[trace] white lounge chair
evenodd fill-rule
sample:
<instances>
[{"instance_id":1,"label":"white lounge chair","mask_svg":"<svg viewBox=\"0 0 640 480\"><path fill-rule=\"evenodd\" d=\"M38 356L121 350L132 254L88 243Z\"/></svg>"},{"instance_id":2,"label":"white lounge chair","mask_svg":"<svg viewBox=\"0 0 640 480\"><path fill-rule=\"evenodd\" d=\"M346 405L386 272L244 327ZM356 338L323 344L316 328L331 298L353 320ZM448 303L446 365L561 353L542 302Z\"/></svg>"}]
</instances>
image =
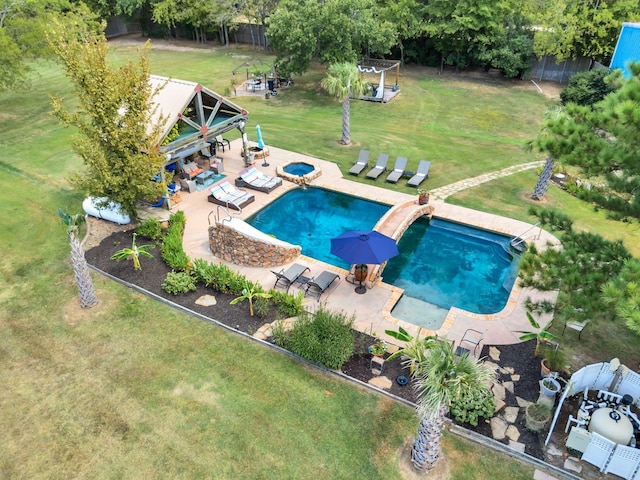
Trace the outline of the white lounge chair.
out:
<instances>
[{"instance_id":1,"label":"white lounge chair","mask_svg":"<svg viewBox=\"0 0 640 480\"><path fill-rule=\"evenodd\" d=\"M227 181L223 181L213 186L210 190L210 194L208 197L208 201L212 203L232 208L236 210L240 210L247 205L255 200L254 195L234 187Z\"/></svg>"}]
</instances>

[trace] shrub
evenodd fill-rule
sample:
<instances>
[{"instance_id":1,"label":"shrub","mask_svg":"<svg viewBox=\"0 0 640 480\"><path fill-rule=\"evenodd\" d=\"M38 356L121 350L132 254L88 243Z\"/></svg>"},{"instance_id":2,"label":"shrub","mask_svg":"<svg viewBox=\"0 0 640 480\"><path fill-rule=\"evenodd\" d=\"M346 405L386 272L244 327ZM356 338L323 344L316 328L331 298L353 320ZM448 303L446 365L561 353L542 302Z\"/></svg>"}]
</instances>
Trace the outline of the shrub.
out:
<instances>
[{"instance_id":1,"label":"shrub","mask_svg":"<svg viewBox=\"0 0 640 480\"><path fill-rule=\"evenodd\" d=\"M605 78L609 73L608 69L596 69L585 72L581 72L572 76L566 86L561 90L560 95L563 104L572 103L585 106L590 106L602 100L610 93L615 90L614 86L606 81Z\"/></svg>"},{"instance_id":2,"label":"shrub","mask_svg":"<svg viewBox=\"0 0 640 480\"><path fill-rule=\"evenodd\" d=\"M163 259L172 270L181 271L188 271L190 267L190 260L183 249L182 240L186 219L183 211L178 211L170 216L170 224L163 242L161 250L161 254Z\"/></svg>"},{"instance_id":3,"label":"shrub","mask_svg":"<svg viewBox=\"0 0 640 480\"><path fill-rule=\"evenodd\" d=\"M194 276L196 282L202 283L208 287L212 287L214 283L214 279L217 271L217 266L206 260L202 259L194 259L191 268L191 272Z\"/></svg>"},{"instance_id":4,"label":"shrub","mask_svg":"<svg viewBox=\"0 0 640 480\"><path fill-rule=\"evenodd\" d=\"M495 405L493 393L489 391L483 391L481 392L473 391L471 392L465 392L458 398L454 401L450 409L450 413L457 422L470 424L477 427L480 416L487 419L493 417L495 410Z\"/></svg>"},{"instance_id":5,"label":"shrub","mask_svg":"<svg viewBox=\"0 0 640 480\"><path fill-rule=\"evenodd\" d=\"M137 234L151 240L156 241L160 240L163 236L163 232L160 221L154 218L150 218L143 221L136 229Z\"/></svg>"},{"instance_id":6,"label":"shrub","mask_svg":"<svg viewBox=\"0 0 640 480\"><path fill-rule=\"evenodd\" d=\"M211 286L218 291L222 293L228 293L230 290L230 286L232 277L236 276L237 274L224 264L220 264L218 265L214 265L213 272L212 284Z\"/></svg>"},{"instance_id":7,"label":"shrub","mask_svg":"<svg viewBox=\"0 0 640 480\"><path fill-rule=\"evenodd\" d=\"M161 287L168 293L175 295L187 293L196 290L196 285L193 277L188 272L177 272L173 271L168 273Z\"/></svg>"},{"instance_id":8,"label":"shrub","mask_svg":"<svg viewBox=\"0 0 640 480\"><path fill-rule=\"evenodd\" d=\"M276 306L281 315L286 318L298 316L304 312L302 305L304 299L304 295L302 292L298 292L295 296L287 292L272 289L268 292L271 294L272 301Z\"/></svg>"},{"instance_id":9,"label":"shrub","mask_svg":"<svg viewBox=\"0 0 640 480\"><path fill-rule=\"evenodd\" d=\"M354 317L348 318L342 313L331 312L322 307L313 314L306 313L301 316L290 331L286 333L285 338L282 344L277 343L304 358L333 369L340 369L353 353L355 348L355 337L353 329ZM274 340L283 341L283 335L274 335Z\"/></svg>"},{"instance_id":10,"label":"shrub","mask_svg":"<svg viewBox=\"0 0 640 480\"><path fill-rule=\"evenodd\" d=\"M265 319L269 312L270 304L271 304L268 298L257 297L254 301L254 310L256 315L261 319Z\"/></svg>"}]
</instances>

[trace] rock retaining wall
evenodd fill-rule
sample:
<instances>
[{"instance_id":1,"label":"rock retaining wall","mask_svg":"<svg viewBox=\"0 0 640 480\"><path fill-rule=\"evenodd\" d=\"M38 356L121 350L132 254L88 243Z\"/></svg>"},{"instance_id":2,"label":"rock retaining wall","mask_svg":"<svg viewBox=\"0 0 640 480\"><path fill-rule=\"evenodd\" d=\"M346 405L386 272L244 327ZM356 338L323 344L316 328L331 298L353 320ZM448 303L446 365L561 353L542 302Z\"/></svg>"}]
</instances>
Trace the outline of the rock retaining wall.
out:
<instances>
[{"instance_id":1,"label":"rock retaining wall","mask_svg":"<svg viewBox=\"0 0 640 480\"><path fill-rule=\"evenodd\" d=\"M217 257L225 261L238 265L270 268L283 265L294 261L301 253L301 247L276 245L246 235L223 223L217 223L209 227L209 243L212 253Z\"/></svg>"}]
</instances>

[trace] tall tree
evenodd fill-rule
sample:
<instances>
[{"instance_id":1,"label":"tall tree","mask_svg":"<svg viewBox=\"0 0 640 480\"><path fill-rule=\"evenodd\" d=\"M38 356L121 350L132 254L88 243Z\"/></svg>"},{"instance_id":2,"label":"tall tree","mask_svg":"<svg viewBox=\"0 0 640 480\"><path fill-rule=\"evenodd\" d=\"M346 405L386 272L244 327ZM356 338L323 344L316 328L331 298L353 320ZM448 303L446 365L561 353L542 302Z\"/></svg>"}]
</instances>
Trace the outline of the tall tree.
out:
<instances>
[{"instance_id":1,"label":"tall tree","mask_svg":"<svg viewBox=\"0 0 640 480\"><path fill-rule=\"evenodd\" d=\"M276 62L284 75L301 74L307 71L313 58L317 56L322 63L330 63L355 62L361 55L370 53L385 54L396 42L396 31L391 23L382 17L383 10L376 8L375 0L328 0L321 2L314 0L282 0L268 21L267 34L271 47L279 53Z\"/></svg>"},{"instance_id":2,"label":"tall tree","mask_svg":"<svg viewBox=\"0 0 640 480\"><path fill-rule=\"evenodd\" d=\"M84 22L90 24L96 21L92 13L82 4L76 4L67 0L50 0L46 2L39 0L0 0L0 90L11 88L22 85L28 78L31 69L29 60L37 58L49 58L53 55L46 42L46 32L53 17L62 22L69 22L69 26L73 25L72 18L79 17Z\"/></svg>"},{"instance_id":3,"label":"tall tree","mask_svg":"<svg viewBox=\"0 0 640 480\"><path fill-rule=\"evenodd\" d=\"M445 63L455 64L457 69L468 64L471 58L475 57L480 49L492 44L496 38L503 36L504 22L512 15L514 8L512 0L462 0L455 2L447 0L431 0L425 3L424 29L436 46L441 55L441 70Z\"/></svg>"},{"instance_id":4,"label":"tall tree","mask_svg":"<svg viewBox=\"0 0 640 480\"><path fill-rule=\"evenodd\" d=\"M327 71L327 75L322 82L323 87L332 95L335 95L342 103L342 132L341 143L348 146L351 142L350 127L350 100L351 96L361 96L367 90L368 85L359 73L355 64L347 63L339 63L330 65Z\"/></svg>"},{"instance_id":5,"label":"tall tree","mask_svg":"<svg viewBox=\"0 0 640 480\"><path fill-rule=\"evenodd\" d=\"M58 209L57 213L63 223L66 227L71 249L71 259L77 285L79 291L80 301L82 308L90 308L96 305L98 301L92 281L82 245L78 238L79 227L85 222L85 217L81 214L77 214L71 215L62 209Z\"/></svg>"},{"instance_id":6,"label":"tall tree","mask_svg":"<svg viewBox=\"0 0 640 480\"><path fill-rule=\"evenodd\" d=\"M590 180L590 187L580 190L579 197L614 212L621 218L631 216L640 219L640 145L637 140L640 136L640 62L631 66L634 77L623 81L619 76L617 81L622 82L620 87L593 106L580 106L571 103L566 106L561 114L551 116L544 121L540 134L534 143L540 151L546 152L561 164L577 166L585 180Z\"/></svg>"},{"instance_id":7,"label":"tall tree","mask_svg":"<svg viewBox=\"0 0 640 480\"><path fill-rule=\"evenodd\" d=\"M450 343L444 339L430 344L430 348L424 352L424 358L416 367L414 376L415 382L414 387L418 394L418 412L421 419L417 436L412 447L412 462L418 470L428 471L435 467L441 455L440 436L441 438L445 417L451 404L462 402L466 399L481 397L487 393L496 374L493 369L465 354L457 358Z\"/></svg>"},{"instance_id":8,"label":"tall tree","mask_svg":"<svg viewBox=\"0 0 640 480\"><path fill-rule=\"evenodd\" d=\"M52 98L53 114L67 125L77 127L80 133L73 147L84 161L86 170L72 175L70 180L74 186L85 193L95 197L104 197L121 204L124 210L133 218L137 218L136 204L140 199L157 197L166 192L166 186L150 181L162 169L165 160L159 149L160 124L153 125L153 109L151 99L157 93L149 83L150 68L147 58L149 44L136 62L129 61L119 66L111 66L107 60L107 43L103 34L88 29L80 30L81 34L70 35L63 24L57 22L48 38L51 45L65 69L67 75L74 84L79 104L78 110L72 113L61 98Z\"/></svg>"},{"instance_id":9,"label":"tall tree","mask_svg":"<svg viewBox=\"0 0 640 480\"><path fill-rule=\"evenodd\" d=\"M400 0L392 2L379 1L380 8L384 9L382 15L386 20L393 24L397 32L397 46L400 50L400 60L404 65L404 42L409 39L415 38L422 33L423 29L420 12L421 7L417 0Z\"/></svg>"},{"instance_id":10,"label":"tall tree","mask_svg":"<svg viewBox=\"0 0 640 480\"><path fill-rule=\"evenodd\" d=\"M537 56L554 55L558 61L577 58L583 56L605 61L611 57L623 22L640 15L640 6L637 0L540 0L534 4L535 8L530 12L533 24L538 26L535 32L534 49Z\"/></svg>"}]
</instances>

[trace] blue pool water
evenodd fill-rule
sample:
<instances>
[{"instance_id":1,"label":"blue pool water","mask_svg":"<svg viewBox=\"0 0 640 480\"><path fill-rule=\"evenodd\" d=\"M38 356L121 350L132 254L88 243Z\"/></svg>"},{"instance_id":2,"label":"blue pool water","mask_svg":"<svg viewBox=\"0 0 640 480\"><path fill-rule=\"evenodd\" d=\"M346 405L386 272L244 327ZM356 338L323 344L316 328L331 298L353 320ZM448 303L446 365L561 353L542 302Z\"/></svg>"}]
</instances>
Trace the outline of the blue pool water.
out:
<instances>
[{"instance_id":1,"label":"blue pool water","mask_svg":"<svg viewBox=\"0 0 640 480\"><path fill-rule=\"evenodd\" d=\"M295 189L285 194L246 220L250 224L264 233L273 235L277 238L302 247L302 254L348 270L350 265L330 253L330 239L350 230L371 230L390 207L384 204L361 199L350 195L314 187L303 189Z\"/></svg>"},{"instance_id":2,"label":"blue pool water","mask_svg":"<svg viewBox=\"0 0 640 480\"><path fill-rule=\"evenodd\" d=\"M490 314L498 312L504 308L517 275L518 260L510 252L510 238L464 225L437 219L429 221L421 217L410 226L399 242L400 255L390 260L383 273L385 281L404 289L406 295L413 299L429 303L445 309L455 306L474 313Z\"/></svg>"},{"instance_id":3,"label":"blue pool water","mask_svg":"<svg viewBox=\"0 0 640 480\"><path fill-rule=\"evenodd\" d=\"M510 238L459 224L436 219L429 221L422 217L412 224L399 242L400 255L391 259L383 273L384 281L405 289L405 294L393 310L393 316L430 329L439 329L449 308L453 306L475 313L488 314L498 312L504 308L517 274L517 262L509 252ZM297 189L287 193L248 219L249 223L263 232L294 244L301 245L303 254L346 269L351 267L330 252L330 239L350 230L370 230L386 212L390 206L331 191L312 187L307 189Z\"/></svg>"},{"instance_id":4,"label":"blue pool water","mask_svg":"<svg viewBox=\"0 0 640 480\"><path fill-rule=\"evenodd\" d=\"M290 175L303 176L309 173L315 169L312 165L302 162L297 162L284 166L283 170Z\"/></svg>"}]
</instances>

